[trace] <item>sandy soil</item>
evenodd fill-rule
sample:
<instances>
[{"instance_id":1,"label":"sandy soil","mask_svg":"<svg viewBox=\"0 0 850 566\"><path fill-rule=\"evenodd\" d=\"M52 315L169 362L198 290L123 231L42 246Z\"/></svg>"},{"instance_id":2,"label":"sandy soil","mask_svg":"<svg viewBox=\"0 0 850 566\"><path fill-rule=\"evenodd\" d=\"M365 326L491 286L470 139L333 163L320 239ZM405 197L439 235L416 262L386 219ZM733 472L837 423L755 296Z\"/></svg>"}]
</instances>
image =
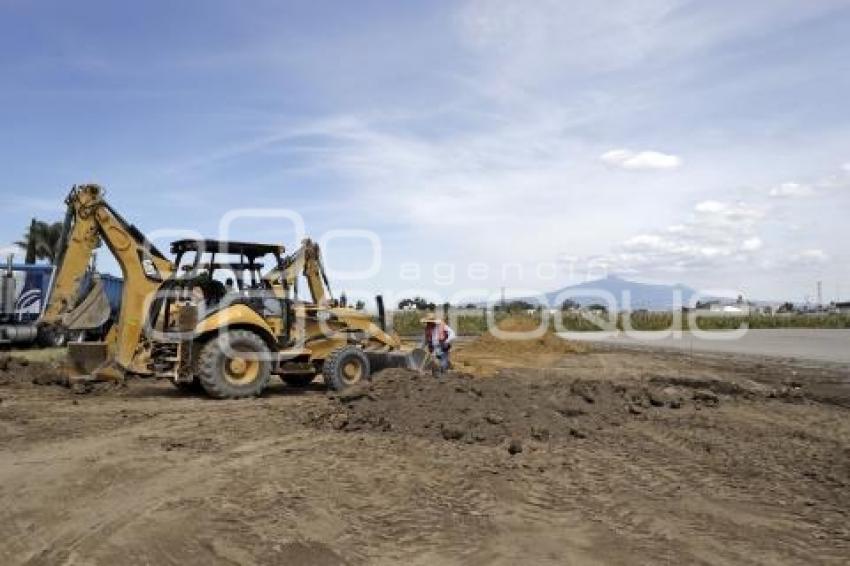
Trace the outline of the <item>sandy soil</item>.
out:
<instances>
[{"instance_id":1,"label":"sandy soil","mask_svg":"<svg viewBox=\"0 0 850 566\"><path fill-rule=\"evenodd\" d=\"M379 375L372 387L332 396L317 384L301 391L276 384L260 399L223 402L180 393L167 383L133 379L121 388L105 386L77 393L51 384L54 369L39 363L0 362L0 564L627 564L646 563L767 564L846 563L850 552L850 377L845 369L610 349L517 359L516 352L505 354L504 368L490 378L459 372L440 381L395 370ZM488 348L483 366L499 366L498 349Z\"/></svg>"}]
</instances>

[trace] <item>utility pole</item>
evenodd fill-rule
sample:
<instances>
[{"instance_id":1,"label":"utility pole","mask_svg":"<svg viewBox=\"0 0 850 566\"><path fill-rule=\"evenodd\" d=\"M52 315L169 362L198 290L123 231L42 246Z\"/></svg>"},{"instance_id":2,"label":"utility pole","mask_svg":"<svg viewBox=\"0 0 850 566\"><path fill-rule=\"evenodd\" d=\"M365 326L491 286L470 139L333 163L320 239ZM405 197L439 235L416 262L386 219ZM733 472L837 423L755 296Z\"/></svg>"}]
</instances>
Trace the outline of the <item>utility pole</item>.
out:
<instances>
[{"instance_id":1,"label":"utility pole","mask_svg":"<svg viewBox=\"0 0 850 566\"><path fill-rule=\"evenodd\" d=\"M823 305L823 304L822 281L818 280L820 281L817 281L817 302L819 307Z\"/></svg>"}]
</instances>

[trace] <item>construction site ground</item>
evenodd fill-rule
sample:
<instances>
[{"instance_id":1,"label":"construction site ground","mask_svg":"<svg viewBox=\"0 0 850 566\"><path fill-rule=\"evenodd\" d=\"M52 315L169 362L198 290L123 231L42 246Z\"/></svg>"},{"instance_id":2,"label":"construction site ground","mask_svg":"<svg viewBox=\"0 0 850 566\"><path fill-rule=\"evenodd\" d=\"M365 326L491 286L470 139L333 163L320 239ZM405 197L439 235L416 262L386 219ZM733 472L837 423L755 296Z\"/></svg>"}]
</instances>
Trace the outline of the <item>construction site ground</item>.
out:
<instances>
[{"instance_id":1,"label":"construction site ground","mask_svg":"<svg viewBox=\"0 0 850 566\"><path fill-rule=\"evenodd\" d=\"M506 344L487 336L461 345L455 355L457 371L439 379L398 369L379 373L371 384L336 396L318 382L302 390L275 383L261 398L222 402L178 391L168 382L134 378L123 386L65 387L54 362L0 358L0 564L353 564L846 564L850 553L850 380L847 368L740 357L578 347L549 336L524 344Z\"/></svg>"}]
</instances>

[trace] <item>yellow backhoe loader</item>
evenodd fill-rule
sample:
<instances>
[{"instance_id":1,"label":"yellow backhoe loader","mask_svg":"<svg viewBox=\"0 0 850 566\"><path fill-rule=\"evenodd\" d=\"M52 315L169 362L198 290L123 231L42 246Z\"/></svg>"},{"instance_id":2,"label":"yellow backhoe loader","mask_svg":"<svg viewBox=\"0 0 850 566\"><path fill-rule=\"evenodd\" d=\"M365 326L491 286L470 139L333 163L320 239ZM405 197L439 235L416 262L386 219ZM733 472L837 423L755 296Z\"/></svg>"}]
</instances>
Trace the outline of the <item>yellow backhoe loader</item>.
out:
<instances>
[{"instance_id":1,"label":"yellow backhoe loader","mask_svg":"<svg viewBox=\"0 0 850 566\"><path fill-rule=\"evenodd\" d=\"M317 244L307 239L295 253L287 256L282 245L210 240L183 240L171 243L174 262L168 259L104 200L102 189L96 185L74 187L66 200L68 206L62 248L41 324L61 326L67 319L98 318L96 313L79 314L74 305L99 304L103 301L79 301L75 295L92 252L102 240L116 258L125 280L119 320L102 343L69 343L69 356L81 379L121 379L128 373L167 378L180 388L202 387L213 398L236 398L259 395L275 373L290 385L307 385L320 373L328 387L339 390L364 380L378 369L391 366L418 368L427 362L423 351L403 352L399 338L387 331L382 302L378 296L379 324L366 313L346 306L332 297ZM298 279L305 276L312 300L302 302L298 297ZM222 282L222 271L229 276L226 285Z\"/></svg>"}]
</instances>

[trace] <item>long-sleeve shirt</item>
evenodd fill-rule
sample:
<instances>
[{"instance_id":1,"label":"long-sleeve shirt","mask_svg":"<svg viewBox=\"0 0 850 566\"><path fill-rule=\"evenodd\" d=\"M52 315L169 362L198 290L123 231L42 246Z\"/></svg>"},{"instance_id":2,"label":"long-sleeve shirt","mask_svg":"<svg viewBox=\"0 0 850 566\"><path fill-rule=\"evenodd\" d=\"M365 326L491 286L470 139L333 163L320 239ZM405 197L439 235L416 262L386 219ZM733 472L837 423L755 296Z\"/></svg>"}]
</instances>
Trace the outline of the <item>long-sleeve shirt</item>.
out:
<instances>
[{"instance_id":1,"label":"long-sleeve shirt","mask_svg":"<svg viewBox=\"0 0 850 566\"><path fill-rule=\"evenodd\" d=\"M446 345L450 344L454 341L456 334L450 326L442 322L435 325L431 332L426 331L426 336L423 341L423 345L432 347L437 350L441 347L441 336L445 335L445 340L442 341ZM431 343L428 344L429 337Z\"/></svg>"}]
</instances>

